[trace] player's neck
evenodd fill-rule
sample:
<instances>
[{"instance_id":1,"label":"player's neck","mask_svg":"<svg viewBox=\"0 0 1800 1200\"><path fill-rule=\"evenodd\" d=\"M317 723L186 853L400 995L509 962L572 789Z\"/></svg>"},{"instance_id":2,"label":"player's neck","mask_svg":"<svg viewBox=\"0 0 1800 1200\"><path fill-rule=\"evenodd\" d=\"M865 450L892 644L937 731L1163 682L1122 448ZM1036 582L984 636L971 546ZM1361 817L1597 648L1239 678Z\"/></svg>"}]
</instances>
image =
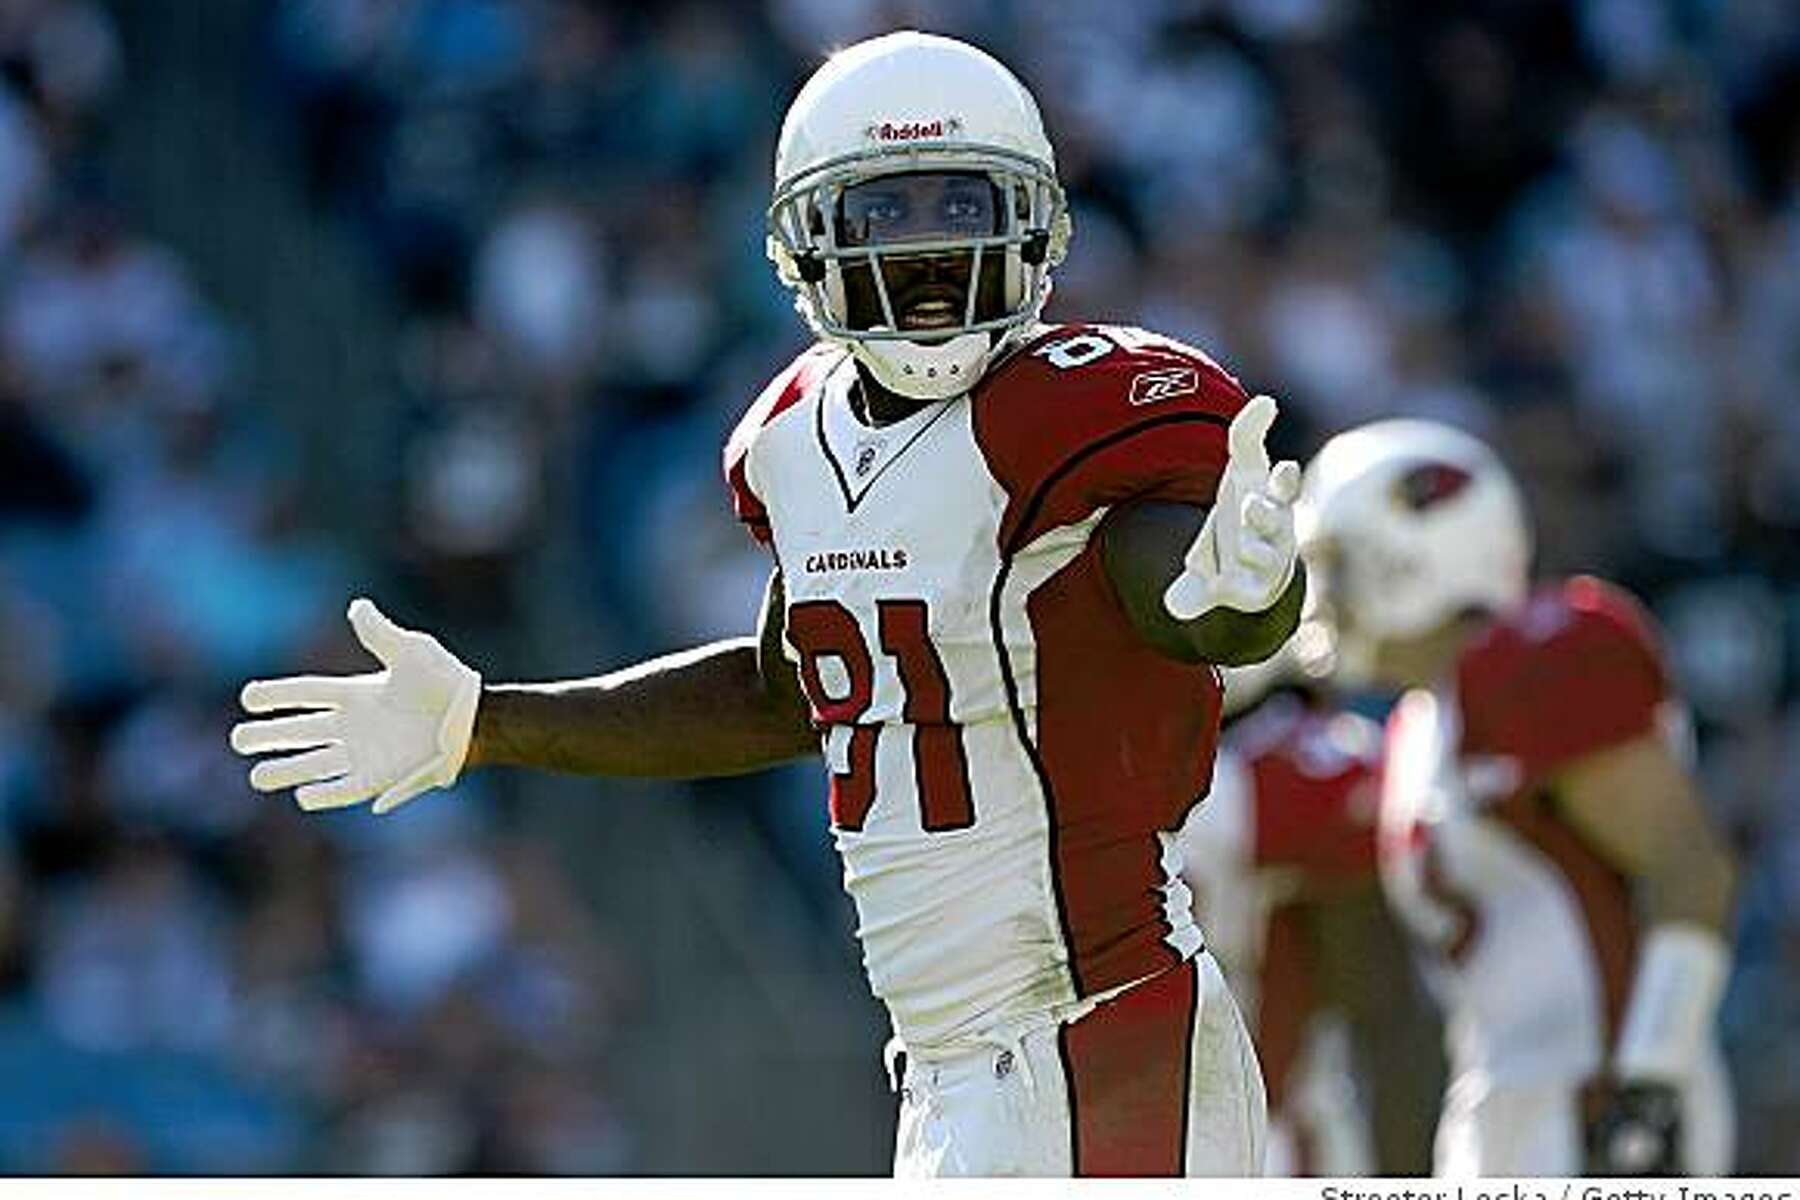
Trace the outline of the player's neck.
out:
<instances>
[{"instance_id":1,"label":"player's neck","mask_svg":"<svg viewBox=\"0 0 1800 1200\"><path fill-rule=\"evenodd\" d=\"M1488 618L1477 614L1466 614L1446 622L1434 630L1417 638L1386 641L1377 652L1376 676L1385 683L1401 688L1431 686L1448 678L1454 670L1461 649Z\"/></svg>"},{"instance_id":2,"label":"player's neck","mask_svg":"<svg viewBox=\"0 0 1800 1200\"><path fill-rule=\"evenodd\" d=\"M850 391L850 402L853 413L863 424L877 428L903 420L935 402L901 395L883 387L859 364L857 368L858 381Z\"/></svg>"}]
</instances>

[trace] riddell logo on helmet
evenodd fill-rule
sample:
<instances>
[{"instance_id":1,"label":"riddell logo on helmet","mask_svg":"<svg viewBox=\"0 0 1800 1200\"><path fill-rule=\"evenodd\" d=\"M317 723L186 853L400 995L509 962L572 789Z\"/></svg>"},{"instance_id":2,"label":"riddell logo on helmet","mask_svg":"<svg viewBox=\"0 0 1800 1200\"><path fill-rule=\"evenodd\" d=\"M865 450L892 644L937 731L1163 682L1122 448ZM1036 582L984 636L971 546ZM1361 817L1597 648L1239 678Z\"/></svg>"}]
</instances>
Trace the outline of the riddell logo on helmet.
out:
<instances>
[{"instance_id":1,"label":"riddell logo on helmet","mask_svg":"<svg viewBox=\"0 0 1800 1200\"><path fill-rule=\"evenodd\" d=\"M869 127L868 134L871 139L882 142L905 142L942 139L953 136L961 131L962 123L955 118L940 118L927 121L884 121Z\"/></svg>"}]
</instances>

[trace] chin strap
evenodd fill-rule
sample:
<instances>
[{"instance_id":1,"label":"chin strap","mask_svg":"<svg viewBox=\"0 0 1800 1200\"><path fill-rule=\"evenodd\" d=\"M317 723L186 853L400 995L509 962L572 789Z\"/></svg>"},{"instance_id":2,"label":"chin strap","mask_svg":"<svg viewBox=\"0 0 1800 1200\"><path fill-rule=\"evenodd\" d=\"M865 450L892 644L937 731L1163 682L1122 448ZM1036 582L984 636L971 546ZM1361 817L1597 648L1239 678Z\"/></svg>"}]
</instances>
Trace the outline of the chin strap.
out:
<instances>
[{"instance_id":1,"label":"chin strap","mask_svg":"<svg viewBox=\"0 0 1800 1200\"><path fill-rule=\"evenodd\" d=\"M1723 939L1710 929L1691 923L1665 923L1653 927L1646 938L1616 1049L1614 1072L1620 1079L1677 1082L1691 1074L1712 1031L1713 1023L1729 971L1730 951Z\"/></svg>"},{"instance_id":2,"label":"chin strap","mask_svg":"<svg viewBox=\"0 0 1800 1200\"><path fill-rule=\"evenodd\" d=\"M912 399L928 401L944 400L967 391L982 377L992 349L992 340L987 333L968 333L931 346L904 340L855 340L850 343L851 352L887 390Z\"/></svg>"}]
</instances>

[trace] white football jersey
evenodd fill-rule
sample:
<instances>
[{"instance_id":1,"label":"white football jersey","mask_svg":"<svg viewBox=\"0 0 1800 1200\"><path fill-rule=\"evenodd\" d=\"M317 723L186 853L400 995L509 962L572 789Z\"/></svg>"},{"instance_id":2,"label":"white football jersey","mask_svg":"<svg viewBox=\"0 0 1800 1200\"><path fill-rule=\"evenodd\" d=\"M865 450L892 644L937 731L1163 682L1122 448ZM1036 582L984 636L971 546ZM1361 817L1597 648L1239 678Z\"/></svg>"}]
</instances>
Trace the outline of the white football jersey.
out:
<instances>
[{"instance_id":1,"label":"white football jersey","mask_svg":"<svg viewBox=\"0 0 1800 1200\"><path fill-rule=\"evenodd\" d=\"M830 779L828 807L871 983L907 1044L925 1047L1094 996L1176 965L1201 948L1174 847L1175 832L1208 781L1221 697L1215 671L1161 658L1139 639L1110 590L1093 535L1112 505L1141 498L1210 503L1226 459L1226 427L1246 398L1234 380L1198 351L1136 330L1077 325L1047 329L989 372L974 390L877 429L862 425L849 404L855 365L840 349L815 346L775 379L732 435L724 460L738 515L771 548L785 584L787 644L821 732Z\"/></svg>"}]
</instances>

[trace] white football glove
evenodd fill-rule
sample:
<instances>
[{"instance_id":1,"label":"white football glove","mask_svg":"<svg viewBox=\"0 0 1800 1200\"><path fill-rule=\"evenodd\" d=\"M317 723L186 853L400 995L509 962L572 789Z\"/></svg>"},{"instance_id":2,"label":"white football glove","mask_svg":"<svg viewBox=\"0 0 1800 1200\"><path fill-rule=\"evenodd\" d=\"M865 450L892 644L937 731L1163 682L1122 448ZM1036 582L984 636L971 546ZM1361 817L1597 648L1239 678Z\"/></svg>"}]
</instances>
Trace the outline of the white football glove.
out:
<instances>
[{"instance_id":1,"label":"white football glove","mask_svg":"<svg viewBox=\"0 0 1800 1200\"><path fill-rule=\"evenodd\" d=\"M346 614L358 639L385 667L379 672L350 676L297 676L248 682L241 691L242 708L255 715L294 709L307 711L241 722L231 730L231 747L244 756L291 750L300 752L257 762L250 771L250 784L259 791L272 792L293 786L299 807L311 811L349 806L374 798L373 812L385 814L424 791L454 782L466 759L481 691L481 678L430 635L397 627L366 598L353 599Z\"/></svg>"},{"instance_id":2,"label":"white football glove","mask_svg":"<svg viewBox=\"0 0 1800 1200\"><path fill-rule=\"evenodd\" d=\"M1264 439L1278 412L1274 398L1258 394L1234 417L1228 432L1229 455L1215 501L1197 538L1185 555L1184 568L1164 593L1164 606L1175 619L1187 622L1219 606L1250 613L1265 611L1282 596L1294 576L1297 553L1293 505L1299 493L1301 475L1298 463L1286 459L1271 469Z\"/></svg>"}]
</instances>

